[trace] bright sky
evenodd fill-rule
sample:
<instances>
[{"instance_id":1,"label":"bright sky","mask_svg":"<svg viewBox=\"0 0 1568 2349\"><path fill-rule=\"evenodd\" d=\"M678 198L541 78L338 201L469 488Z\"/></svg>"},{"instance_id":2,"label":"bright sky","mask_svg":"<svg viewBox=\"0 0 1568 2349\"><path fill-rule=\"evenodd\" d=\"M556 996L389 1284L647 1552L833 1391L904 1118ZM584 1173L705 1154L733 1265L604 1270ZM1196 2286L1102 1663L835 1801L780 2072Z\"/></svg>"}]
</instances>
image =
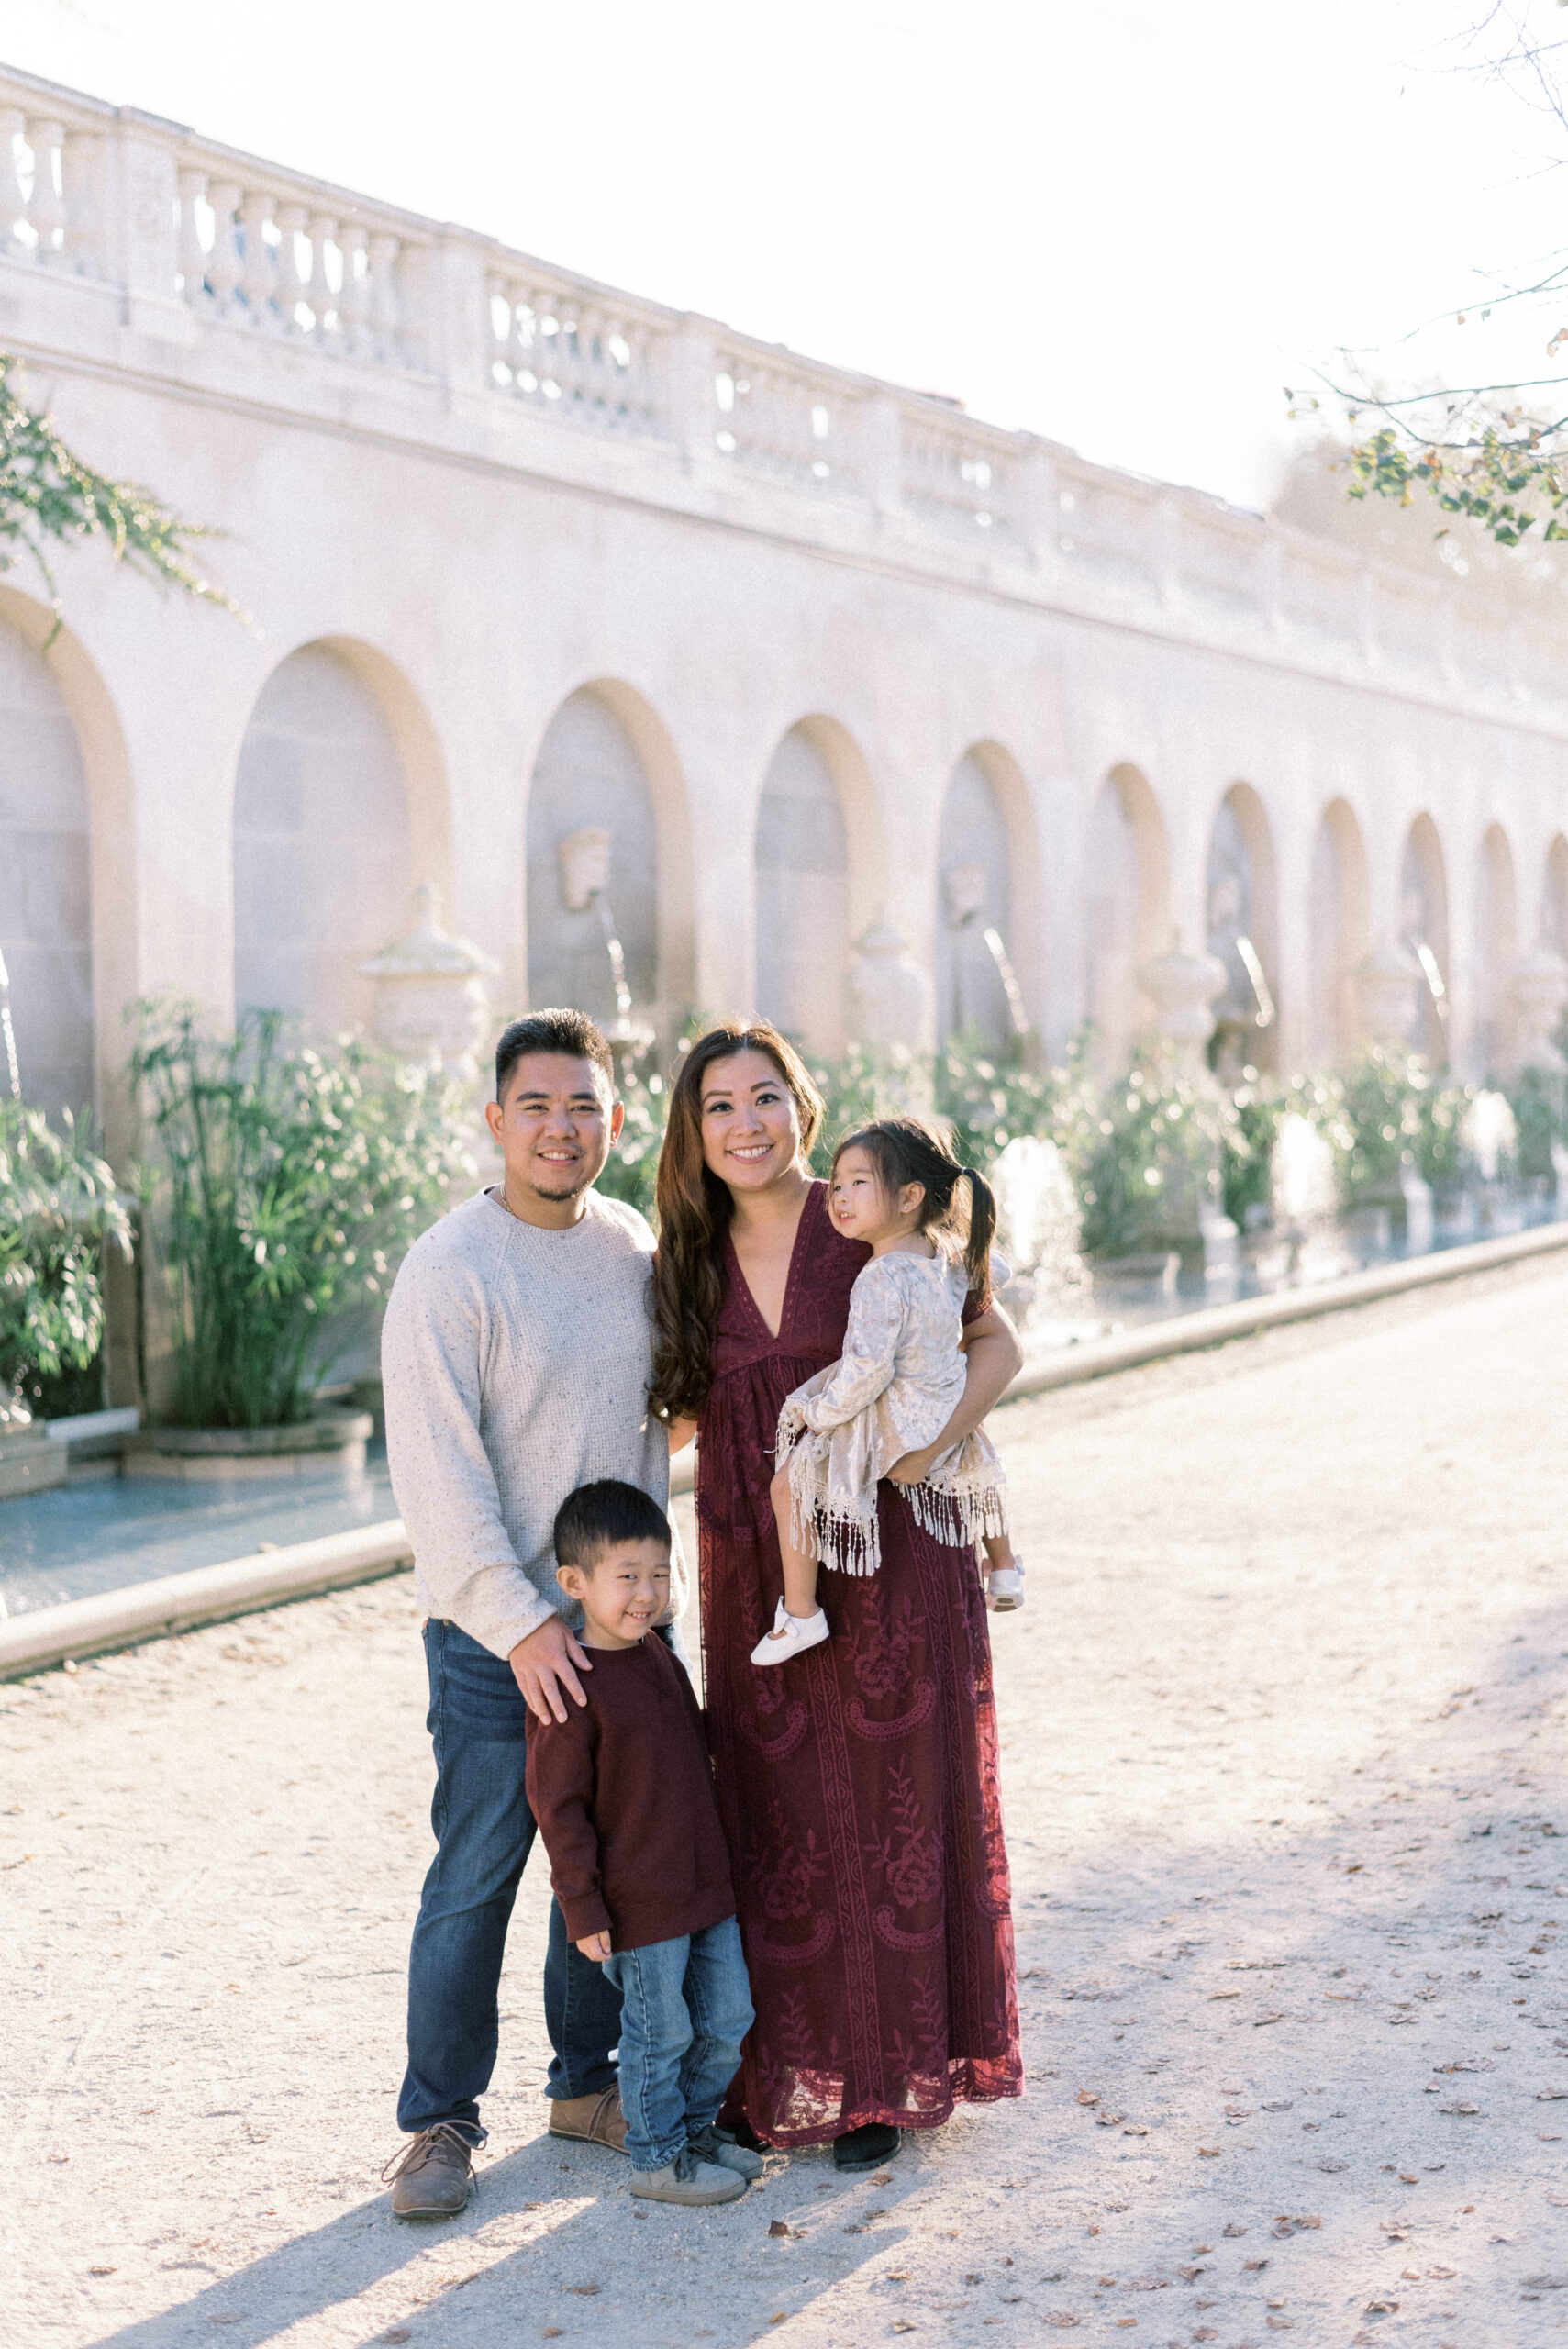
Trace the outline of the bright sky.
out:
<instances>
[{"instance_id":1,"label":"bright sky","mask_svg":"<svg viewBox=\"0 0 1568 2349\"><path fill-rule=\"evenodd\" d=\"M260 9L203 0L7 0L2 46L9 62L425 213L458 221L593 275L844 365L962 397L974 414L1040 431L1105 462L1265 504L1291 442L1282 391L1342 343L1387 346L1434 314L1471 305L1471 325L1386 362L1390 378L1418 365L1539 374L1553 318L1486 333L1473 320L1482 272L1529 269L1554 241L1568 181L1542 177L1556 128L1459 72L1442 40L1485 13L1490 0L1325 0L1295 7L1238 0L270 0ZM1553 39L1568 29L1552 0L1517 0Z\"/></svg>"}]
</instances>

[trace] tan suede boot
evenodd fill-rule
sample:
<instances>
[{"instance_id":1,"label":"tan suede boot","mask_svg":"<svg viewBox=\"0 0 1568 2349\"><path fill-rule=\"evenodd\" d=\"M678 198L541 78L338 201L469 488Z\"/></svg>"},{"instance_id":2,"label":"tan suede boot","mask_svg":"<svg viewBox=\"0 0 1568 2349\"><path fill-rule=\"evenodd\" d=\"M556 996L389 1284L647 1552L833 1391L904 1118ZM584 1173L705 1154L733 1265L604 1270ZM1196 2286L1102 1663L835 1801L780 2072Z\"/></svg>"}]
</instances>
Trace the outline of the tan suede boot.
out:
<instances>
[{"instance_id":1,"label":"tan suede boot","mask_svg":"<svg viewBox=\"0 0 1568 2349\"><path fill-rule=\"evenodd\" d=\"M625 2154L626 2125L617 2088L614 2087L570 2099L550 2099L549 2134L597 2144L620 2154Z\"/></svg>"}]
</instances>

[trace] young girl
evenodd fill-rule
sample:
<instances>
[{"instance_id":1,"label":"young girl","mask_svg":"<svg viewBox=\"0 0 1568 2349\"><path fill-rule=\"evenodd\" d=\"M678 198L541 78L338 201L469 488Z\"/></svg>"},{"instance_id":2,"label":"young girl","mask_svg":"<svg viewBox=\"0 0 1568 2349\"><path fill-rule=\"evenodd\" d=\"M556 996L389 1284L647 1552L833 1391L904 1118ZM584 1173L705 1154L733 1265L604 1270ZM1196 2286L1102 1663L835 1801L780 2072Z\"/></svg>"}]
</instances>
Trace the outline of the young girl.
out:
<instances>
[{"instance_id":1,"label":"young girl","mask_svg":"<svg viewBox=\"0 0 1568 2349\"><path fill-rule=\"evenodd\" d=\"M816 1594L817 1560L854 1575L874 1574L880 1563L876 1486L901 1456L933 1443L962 1399L965 1383L961 1319L967 1295L988 1292L995 1203L989 1186L918 1119L901 1118L873 1123L839 1144L830 1175L829 1211L840 1232L870 1242L873 1255L853 1284L842 1358L791 1393L781 1409L772 1493L783 1558L784 1592L772 1630L757 1645L751 1660L760 1667L786 1662L829 1636ZM1005 1608L1022 1603L1021 1569L1006 1538L1001 1464L983 1431L940 1454L920 1483L900 1488L924 1527L950 1543L984 1538L991 1603ZM953 1209L960 1180L970 1186L967 1233Z\"/></svg>"}]
</instances>

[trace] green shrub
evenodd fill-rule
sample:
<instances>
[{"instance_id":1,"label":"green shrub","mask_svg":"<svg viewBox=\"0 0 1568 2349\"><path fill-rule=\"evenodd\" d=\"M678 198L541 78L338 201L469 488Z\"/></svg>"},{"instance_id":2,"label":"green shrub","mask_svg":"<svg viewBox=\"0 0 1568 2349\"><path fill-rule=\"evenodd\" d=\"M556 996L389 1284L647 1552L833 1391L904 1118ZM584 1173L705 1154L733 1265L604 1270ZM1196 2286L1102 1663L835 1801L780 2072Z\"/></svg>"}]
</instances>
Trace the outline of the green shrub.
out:
<instances>
[{"instance_id":1,"label":"green shrub","mask_svg":"<svg viewBox=\"0 0 1568 2349\"><path fill-rule=\"evenodd\" d=\"M1097 1135L1080 1183L1084 1207L1083 1244L1086 1253L1116 1255L1184 1240L1196 1230L1199 1205L1220 1200L1222 1156L1245 1150L1235 1104L1206 1080L1161 1057L1135 1068L1102 1099Z\"/></svg>"},{"instance_id":2,"label":"green shrub","mask_svg":"<svg viewBox=\"0 0 1568 2349\"><path fill-rule=\"evenodd\" d=\"M1346 1204L1351 1206L1363 1199L1392 1197L1397 1191L1402 1168L1418 1169L1424 1141L1424 1096L1431 1090L1431 1079L1426 1063L1418 1057L1381 1046L1372 1046L1338 1083L1348 1146L1341 1148L1341 1181Z\"/></svg>"},{"instance_id":3,"label":"green shrub","mask_svg":"<svg viewBox=\"0 0 1568 2349\"><path fill-rule=\"evenodd\" d=\"M108 1163L85 1147L68 1117L62 1133L51 1128L42 1114L8 1100L0 1102L0 1402L91 1368L99 1354L105 1329L100 1261L106 1245L130 1254L130 1225Z\"/></svg>"},{"instance_id":4,"label":"green shrub","mask_svg":"<svg viewBox=\"0 0 1568 2349\"><path fill-rule=\"evenodd\" d=\"M629 1203L653 1222L657 1168L669 1110L671 1086L657 1070L646 1073L630 1063L617 1071L617 1095L626 1111L621 1131L595 1186L603 1195Z\"/></svg>"},{"instance_id":5,"label":"green shrub","mask_svg":"<svg viewBox=\"0 0 1568 2349\"><path fill-rule=\"evenodd\" d=\"M1507 1088L1518 1131L1518 1171L1525 1180L1551 1182L1554 1175L1551 1144L1568 1141L1568 1080L1562 1072L1531 1066L1521 1071Z\"/></svg>"},{"instance_id":6,"label":"green shrub","mask_svg":"<svg viewBox=\"0 0 1568 2349\"><path fill-rule=\"evenodd\" d=\"M1289 1088L1250 1067L1242 1071L1242 1083L1230 1097L1236 1117L1223 1122L1221 1175L1224 1210L1240 1229L1245 1227L1250 1208L1271 1205L1273 1193L1273 1153L1285 1113L1295 1106Z\"/></svg>"},{"instance_id":7,"label":"green shrub","mask_svg":"<svg viewBox=\"0 0 1568 2349\"><path fill-rule=\"evenodd\" d=\"M146 1004L131 1074L155 1149L151 1210L172 1308L175 1423L242 1428L295 1422L308 1416L314 1389L342 1341L342 1316L383 1301L406 1247L445 1208L449 1183L476 1170L468 1144L469 1112L460 1090L408 1072L350 1040L320 1050L289 1042L284 1014L250 1014L231 1039L203 1034L191 1009Z\"/></svg>"}]
</instances>

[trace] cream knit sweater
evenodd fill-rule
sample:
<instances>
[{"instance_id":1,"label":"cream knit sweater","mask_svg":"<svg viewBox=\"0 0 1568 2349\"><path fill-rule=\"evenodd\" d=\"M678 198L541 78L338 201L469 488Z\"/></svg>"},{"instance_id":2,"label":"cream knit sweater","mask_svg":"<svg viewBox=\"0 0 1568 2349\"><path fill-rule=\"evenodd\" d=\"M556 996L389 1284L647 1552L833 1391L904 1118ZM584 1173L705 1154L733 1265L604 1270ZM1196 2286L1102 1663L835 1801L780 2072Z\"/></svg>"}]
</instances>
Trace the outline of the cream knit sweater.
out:
<instances>
[{"instance_id":1,"label":"cream knit sweater","mask_svg":"<svg viewBox=\"0 0 1568 2349\"><path fill-rule=\"evenodd\" d=\"M464 1203L421 1237L399 1270L387 1308L381 1347L388 1458L395 1495L414 1550L417 1598L423 1612L449 1620L500 1657L557 1611L576 1629L582 1616L555 1583L551 1532L558 1506L579 1485L606 1476L624 1479L667 1505L669 1445L662 1426L650 1418L651 1230L636 1209L589 1192L583 1219L562 1232L523 1224L487 1191ZM673 1612L686 1604L685 1573L678 1544L672 1561Z\"/></svg>"}]
</instances>

